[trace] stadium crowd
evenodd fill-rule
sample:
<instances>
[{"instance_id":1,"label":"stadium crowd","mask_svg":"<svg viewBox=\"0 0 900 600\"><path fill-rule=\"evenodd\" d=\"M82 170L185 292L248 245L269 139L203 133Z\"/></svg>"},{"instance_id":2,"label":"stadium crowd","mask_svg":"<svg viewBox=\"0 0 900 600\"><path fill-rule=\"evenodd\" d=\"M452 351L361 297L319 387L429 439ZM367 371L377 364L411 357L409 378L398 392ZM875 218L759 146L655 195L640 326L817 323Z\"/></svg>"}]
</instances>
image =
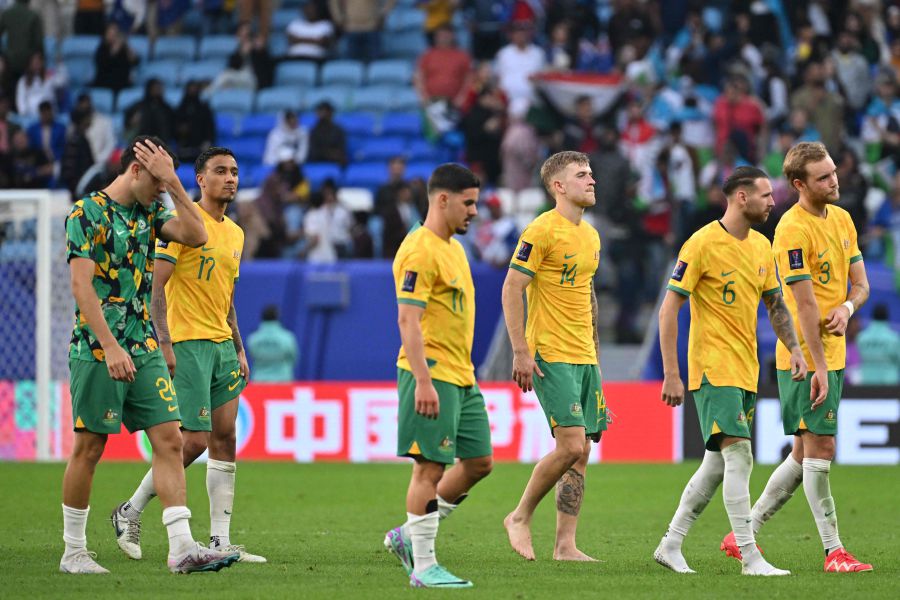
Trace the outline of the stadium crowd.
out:
<instances>
[{"instance_id":1,"label":"stadium crowd","mask_svg":"<svg viewBox=\"0 0 900 600\"><path fill-rule=\"evenodd\" d=\"M113 178L122 144L138 133L157 135L171 143L183 164L179 172L187 189L194 188L192 160L211 144L232 147L239 159L243 192L231 210L246 234L245 256L327 262L345 258L393 257L408 228L426 212L425 181L433 166L452 159L465 162L486 182L480 221L462 241L472 257L505 268L521 227L545 205L536 170L547 155L565 149L589 153L597 182L597 206L588 216L601 233L605 255L597 281L624 307L616 321L619 341L637 338L634 307L653 303L674 252L693 231L725 211L721 184L737 165L760 165L774 180L777 208L763 230L770 239L780 216L797 198L780 173L785 150L798 141L824 141L839 168L842 206L852 214L867 261L883 261L900 269L900 71L900 3L887 0L716 1L677 0L386 0L367 2L332 0L187 0L136 2L125 0L0 0L0 36L6 37L0 60L0 188L65 188L76 196Z\"/></svg>"}]
</instances>

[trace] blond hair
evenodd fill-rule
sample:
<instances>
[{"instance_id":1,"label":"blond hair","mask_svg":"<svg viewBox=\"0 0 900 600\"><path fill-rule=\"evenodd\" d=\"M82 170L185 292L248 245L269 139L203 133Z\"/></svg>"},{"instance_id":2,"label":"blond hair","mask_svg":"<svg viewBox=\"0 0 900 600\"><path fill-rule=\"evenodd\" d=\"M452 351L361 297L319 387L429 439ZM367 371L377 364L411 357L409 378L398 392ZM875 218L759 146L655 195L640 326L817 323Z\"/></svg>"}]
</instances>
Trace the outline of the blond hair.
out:
<instances>
[{"instance_id":1,"label":"blond hair","mask_svg":"<svg viewBox=\"0 0 900 600\"><path fill-rule=\"evenodd\" d=\"M544 185L550 195L553 196L552 181L558 174L570 164L573 163L580 165L589 165L589 159L587 155L583 153L575 151L563 151L552 155L543 163L540 172L541 178Z\"/></svg>"},{"instance_id":2,"label":"blond hair","mask_svg":"<svg viewBox=\"0 0 900 600\"><path fill-rule=\"evenodd\" d=\"M826 148L824 144L820 142L800 142L788 150L783 162L783 172L790 186L793 187L793 181L798 179L804 182L807 176L806 167L807 164L823 160L829 156Z\"/></svg>"}]
</instances>

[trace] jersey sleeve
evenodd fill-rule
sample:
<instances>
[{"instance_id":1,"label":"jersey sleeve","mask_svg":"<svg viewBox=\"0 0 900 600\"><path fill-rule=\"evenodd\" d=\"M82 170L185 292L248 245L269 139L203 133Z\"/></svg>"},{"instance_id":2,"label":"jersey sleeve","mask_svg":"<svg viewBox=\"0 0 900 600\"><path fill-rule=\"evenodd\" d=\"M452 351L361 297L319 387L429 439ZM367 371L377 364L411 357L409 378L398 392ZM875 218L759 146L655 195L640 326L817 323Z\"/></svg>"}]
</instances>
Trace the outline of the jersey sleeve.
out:
<instances>
[{"instance_id":1,"label":"jersey sleeve","mask_svg":"<svg viewBox=\"0 0 900 600\"><path fill-rule=\"evenodd\" d=\"M777 266L772 253L772 246L766 239L761 248L762 257L760 262L764 265L768 265L765 280L763 286L762 295L765 296L781 291L780 283L777 276Z\"/></svg>"},{"instance_id":2,"label":"jersey sleeve","mask_svg":"<svg viewBox=\"0 0 900 600\"><path fill-rule=\"evenodd\" d=\"M809 263L810 243L809 236L800 226L791 223L776 230L773 248L776 264L783 283L788 284L802 280L812 280Z\"/></svg>"},{"instance_id":3,"label":"jersey sleeve","mask_svg":"<svg viewBox=\"0 0 900 600\"><path fill-rule=\"evenodd\" d=\"M521 235L510 263L509 268L514 269L531 277L534 277L539 268L546 254L547 241L546 240L546 231L542 229L533 227L528 227Z\"/></svg>"},{"instance_id":4,"label":"jersey sleeve","mask_svg":"<svg viewBox=\"0 0 900 600\"><path fill-rule=\"evenodd\" d=\"M105 228L97 222L96 215L90 215L85 211L91 211L84 201L80 200L75 205L70 212L66 220L67 262L77 257L93 259L93 251L96 242L105 237Z\"/></svg>"},{"instance_id":5,"label":"jersey sleeve","mask_svg":"<svg viewBox=\"0 0 900 600\"><path fill-rule=\"evenodd\" d=\"M395 283L398 304L407 304L425 308L431 296L436 276L436 270L431 259L423 251L415 251L403 256L398 265Z\"/></svg>"},{"instance_id":6,"label":"jersey sleeve","mask_svg":"<svg viewBox=\"0 0 900 600\"><path fill-rule=\"evenodd\" d=\"M182 247L181 243L164 241L161 235L162 226L178 214L174 211L170 211L161 204L157 204L153 217L154 226L156 233L156 246L154 254L154 258L162 259L177 265L178 258Z\"/></svg>"},{"instance_id":7,"label":"jersey sleeve","mask_svg":"<svg viewBox=\"0 0 900 600\"><path fill-rule=\"evenodd\" d=\"M685 296L690 296L701 276L703 271L698 239L692 237L685 242L678 255L677 261L667 285L667 289Z\"/></svg>"},{"instance_id":8,"label":"jersey sleeve","mask_svg":"<svg viewBox=\"0 0 900 600\"><path fill-rule=\"evenodd\" d=\"M176 216L176 212L167 209L161 202L156 202L154 211L151 216L153 220L153 225L157 239L162 239L162 227Z\"/></svg>"},{"instance_id":9,"label":"jersey sleeve","mask_svg":"<svg viewBox=\"0 0 900 600\"><path fill-rule=\"evenodd\" d=\"M851 264L863 260L863 256L858 244L858 233L848 213L846 220L849 236L850 246L849 257L850 255L849 264Z\"/></svg>"},{"instance_id":10,"label":"jersey sleeve","mask_svg":"<svg viewBox=\"0 0 900 600\"><path fill-rule=\"evenodd\" d=\"M238 282L240 275L240 268L241 260L243 256L244 243L245 237L243 231L238 227L238 240L236 245L238 254L236 263L237 262L234 275L234 282Z\"/></svg>"}]
</instances>

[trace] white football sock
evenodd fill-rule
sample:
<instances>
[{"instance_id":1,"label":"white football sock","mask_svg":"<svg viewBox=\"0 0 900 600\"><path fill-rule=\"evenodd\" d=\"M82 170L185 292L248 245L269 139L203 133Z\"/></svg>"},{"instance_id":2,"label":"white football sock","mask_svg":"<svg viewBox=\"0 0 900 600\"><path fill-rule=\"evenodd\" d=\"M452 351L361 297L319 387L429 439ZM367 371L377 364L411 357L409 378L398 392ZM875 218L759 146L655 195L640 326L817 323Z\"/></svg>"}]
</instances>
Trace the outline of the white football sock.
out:
<instances>
[{"instance_id":1,"label":"white football sock","mask_svg":"<svg viewBox=\"0 0 900 600\"><path fill-rule=\"evenodd\" d=\"M64 528L63 537L65 544L65 554L69 555L81 549L86 548L86 527L90 506L84 509L80 509L69 507L63 504L62 508L64 520Z\"/></svg>"},{"instance_id":2,"label":"white football sock","mask_svg":"<svg viewBox=\"0 0 900 600\"><path fill-rule=\"evenodd\" d=\"M408 519L406 527L411 539L413 552L415 573L421 573L436 564L435 543L439 522L439 513L435 511L422 516L407 512Z\"/></svg>"},{"instance_id":3,"label":"white football sock","mask_svg":"<svg viewBox=\"0 0 900 600\"><path fill-rule=\"evenodd\" d=\"M770 477L762 494L752 508L751 514L754 535L758 532L764 523L768 521L792 496L794 492L803 480L803 466L795 460L792 455L788 454L787 458L777 467Z\"/></svg>"},{"instance_id":4,"label":"white football sock","mask_svg":"<svg viewBox=\"0 0 900 600\"><path fill-rule=\"evenodd\" d=\"M230 525L234 495L236 463L209 459L207 463L206 482L210 507L210 536L217 546L230 546Z\"/></svg>"},{"instance_id":5,"label":"white football sock","mask_svg":"<svg viewBox=\"0 0 900 600\"><path fill-rule=\"evenodd\" d=\"M455 504L447 501L439 495L437 495L438 509L440 521L447 518L461 503L467 496L467 494L463 494L457 501Z\"/></svg>"},{"instance_id":6,"label":"white football sock","mask_svg":"<svg viewBox=\"0 0 900 600\"><path fill-rule=\"evenodd\" d=\"M124 516L133 519L139 519L140 515L152 498L156 496L153 479L153 473L151 468L145 475L141 482L127 503L122 512Z\"/></svg>"},{"instance_id":7,"label":"white football sock","mask_svg":"<svg viewBox=\"0 0 900 600\"><path fill-rule=\"evenodd\" d=\"M755 547L755 541L752 529L749 482L753 461L751 444L749 440L742 440L725 448L721 451L725 465L723 484L723 498L727 514L734 533L736 543L743 551L746 546L750 550Z\"/></svg>"},{"instance_id":8,"label":"white football sock","mask_svg":"<svg viewBox=\"0 0 900 600\"><path fill-rule=\"evenodd\" d=\"M164 509L162 515L162 522L167 528L169 543L169 558L173 558L191 549L195 544L190 529L189 520L191 516L190 510L184 506L169 507Z\"/></svg>"},{"instance_id":9,"label":"white football sock","mask_svg":"<svg viewBox=\"0 0 900 600\"><path fill-rule=\"evenodd\" d=\"M700 465L687 484L684 490L675 513L669 525L665 540L667 544L680 546L692 525L706 507L722 481L724 470L724 462L721 452L714 452L707 450Z\"/></svg>"},{"instance_id":10,"label":"white football sock","mask_svg":"<svg viewBox=\"0 0 900 600\"><path fill-rule=\"evenodd\" d=\"M804 491L815 520L825 551L829 552L843 546L839 538L835 506L830 488L829 475L831 461L823 459L803 458L803 481Z\"/></svg>"}]
</instances>

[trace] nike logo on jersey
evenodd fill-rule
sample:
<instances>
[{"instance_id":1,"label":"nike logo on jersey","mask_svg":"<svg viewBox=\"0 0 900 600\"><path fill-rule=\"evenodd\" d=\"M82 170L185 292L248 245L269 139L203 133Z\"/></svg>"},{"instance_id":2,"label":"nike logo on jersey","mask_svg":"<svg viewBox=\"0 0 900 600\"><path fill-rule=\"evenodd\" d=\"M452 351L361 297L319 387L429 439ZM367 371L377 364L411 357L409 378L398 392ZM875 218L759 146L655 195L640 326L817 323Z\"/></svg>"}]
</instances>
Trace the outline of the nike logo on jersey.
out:
<instances>
[{"instance_id":1,"label":"nike logo on jersey","mask_svg":"<svg viewBox=\"0 0 900 600\"><path fill-rule=\"evenodd\" d=\"M577 255L577 253L572 253L574 254L564 254L564 259L569 259Z\"/></svg>"},{"instance_id":2,"label":"nike logo on jersey","mask_svg":"<svg viewBox=\"0 0 900 600\"><path fill-rule=\"evenodd\" d=\"M726 272L723 271L721 274L722 277L726 277L730 275L736 271L736 269Z\"/></svg>"},{"instance_id":3,"label":"nike logo on jersey","mask_svg":"<svg viewBox=\"0 0 900 600\"><path fill-rule=\"evenodd\" d=\"M456 285L458 278L454 278L449 282L451 286Z\"/></svg>"},{"instance_id":4,"label":"nike logo on jersey","mask_svg":"<svg viewBox=\"0 0 900 600\"><path fill-rule=\"evenodd\" d=\"M818 258L821 258L827 253L828 249L827 248L822 252L817 254Z\"/></svg>"},{"instance_id":5,"label":"nike logo on jersey","mask_svg":"<svg viewBox=\"0 0 900 600\"><path fill-rule=\"evenodd\" d=\"M210 251L216 248L214 247L207 247L203 246L202 249L202 251Z\"/></svg>"}]
</instances>

